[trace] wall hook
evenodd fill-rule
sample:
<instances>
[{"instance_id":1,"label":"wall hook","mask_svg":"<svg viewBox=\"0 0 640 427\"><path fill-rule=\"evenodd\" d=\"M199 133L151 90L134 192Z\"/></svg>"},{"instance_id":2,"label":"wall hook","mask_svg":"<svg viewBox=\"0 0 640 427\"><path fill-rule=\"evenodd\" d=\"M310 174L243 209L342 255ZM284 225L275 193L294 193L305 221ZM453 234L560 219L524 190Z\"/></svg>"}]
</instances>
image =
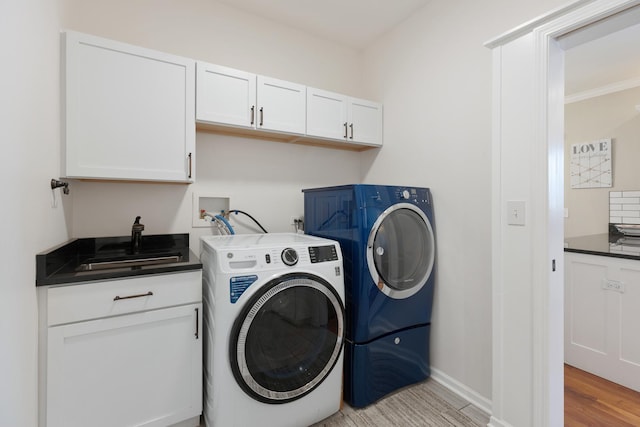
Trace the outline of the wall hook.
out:
<instances>
[{"instance_id":1,"label":"wall hook","mask_svg":"<svg viewBox=\"0 0 640 427\"><path fill-rule=\"evenodd\" d=\"M63 193L65 194L69 194L70 190L69 189L69 183L54 179L52 179L51 182L51 188L52 190L56 188L62 187L63 189Z\"/></svg>"}]
</instances>

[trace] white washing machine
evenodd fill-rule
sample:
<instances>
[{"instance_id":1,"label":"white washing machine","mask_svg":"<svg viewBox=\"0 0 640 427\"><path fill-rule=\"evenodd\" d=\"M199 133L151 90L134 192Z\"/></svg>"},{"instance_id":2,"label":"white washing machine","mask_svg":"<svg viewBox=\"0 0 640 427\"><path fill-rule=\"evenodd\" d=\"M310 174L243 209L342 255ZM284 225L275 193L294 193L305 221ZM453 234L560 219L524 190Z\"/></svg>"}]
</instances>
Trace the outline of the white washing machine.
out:
<instances>
[{"instance_id":1,"label":"white washing machine","mask_svg":"<svg viewBox=\"0 0 640 427\"><path fill-rule=\"evenodd\" d=\"M291 233L252 235L208 236L201 238L201 260L203 264L204 344L204 419L206 427L288 426L295 427L308 426L340 410L342 385L344 325L344 285L341 248L338 243L329 239Z\"/></svg>"}]
</instances>

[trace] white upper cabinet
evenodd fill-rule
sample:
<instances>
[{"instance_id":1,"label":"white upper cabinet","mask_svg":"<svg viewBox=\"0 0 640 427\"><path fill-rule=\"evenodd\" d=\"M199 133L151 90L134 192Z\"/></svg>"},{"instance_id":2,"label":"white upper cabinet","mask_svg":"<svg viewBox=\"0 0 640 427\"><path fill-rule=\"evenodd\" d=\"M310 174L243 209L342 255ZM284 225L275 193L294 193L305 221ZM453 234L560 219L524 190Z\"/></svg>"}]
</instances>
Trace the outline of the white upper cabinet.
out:
<instances>
[{"instance_id":1,"label":"white upper cabinet","mask_svg":"<svg viewBox=\"0 0 640 427\"><path fill-rule=\"evenodd\" d=\"M382 145L382 130L383 126L382 105L371 101L353 98L349 98L347 119L348 123L348 141L379 146Z\"/></svg>"},{"instance_id":2,"label":"white upper cabinet","mask_svg":"<svg viewBox=\"0 0 640 427\"><path fill-rule=\"evenodd\" d=\"M376 146L382 146L382 105L371 101L363 100L323 90L307 87L307 135L316 137L340 140L361 144Z\"/></svg>"},{"instance_id":3,"label":"white upper cabinet","mask_svg":"<svg viewBox=\"0 0 640 427\"><path fill-rule=\"evenodd\" d=\"M201 62L197 62L197 73L196 120L205 123L215 123L248 128L255 128L256 106L256 75L226 67Z\"/></svg>"},{"instance_id":4,"label":"white upper cabinet","mask_svg":"<svg viewBox=\"0 0 640 427\"><path fill-rule=\"evenodd\" d=\"M306 87L298 84L245 72L222 66L198 62L197 71L196 120L201 123L205 123L252 129L259 129L277 132L296 134L305 134Z\"/></svg>"},{"instance_id":5,"label":"white upper cabinet","mask_svg":"<svg viewBox=\"0 0 640 427\"><path fill-rule=\"evenodd\" d=\"M307 134L311 136L334 139L347 139L348 135L347 108L347 96L335 93L309 87L307 90Z\"/></svg>"},{"instance_id":6,"label":"white upper cabinet","mask_svg":"<svg viewBox=\"0 0 640 427\"><path fill-rule=\"evenodd\" d=\"M257 127L260 129L299 134L304 134L306 127L306 86L273 78L261 76L257 76L257 92L258 108Z\"/></svg>"},{"instance_id":7,"label":"white upper cabinet","mask_svg":"<svg viewBox=\"0 0 640 427\"><path fill-rule=\"evenodd\" d=\"M263 136L286 142L319 144L341 148L359 150L382 145L382 104L304 86L299 84L181 57L77 32L69 31L63 34L62 52L63 84L63 177L84 179L175 182L195 182L195 142L196 122L203 128Z\"/></svg>"},{"instance_id":8,"label":"white upper cabinet","mask_svg":"<svg viewBox=\"0 0 640 427\"><path fill-rule=\"evenodd\" d=\"M71 178L180 182L193 182L195 177L195 61L185 58L75 32L65 32L63 36L63 63L65 83L63 88L65 148L63 174Z\"/></svg>"}]
</instances>

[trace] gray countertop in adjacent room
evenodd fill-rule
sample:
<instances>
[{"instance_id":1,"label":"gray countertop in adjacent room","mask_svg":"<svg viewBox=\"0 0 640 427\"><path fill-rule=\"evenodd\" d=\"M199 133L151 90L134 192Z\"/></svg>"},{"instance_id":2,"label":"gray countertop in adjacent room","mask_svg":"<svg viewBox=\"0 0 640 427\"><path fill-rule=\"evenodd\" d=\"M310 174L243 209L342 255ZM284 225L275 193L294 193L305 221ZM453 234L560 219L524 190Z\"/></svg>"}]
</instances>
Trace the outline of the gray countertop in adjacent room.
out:
<instances>
[{"instance_id":1,"label":"gray countertop in adjacent room","mask_svg":"<svg viewBox=\"0 0 640 427\"><path fill-rule=\"evenodd\" d=\"M565 238L565 252L570 252L621 258L640 260L640 238L626 237L621 234L603 233L601 234L589 235L570 238Z\"/></svg>"}]
</instances>

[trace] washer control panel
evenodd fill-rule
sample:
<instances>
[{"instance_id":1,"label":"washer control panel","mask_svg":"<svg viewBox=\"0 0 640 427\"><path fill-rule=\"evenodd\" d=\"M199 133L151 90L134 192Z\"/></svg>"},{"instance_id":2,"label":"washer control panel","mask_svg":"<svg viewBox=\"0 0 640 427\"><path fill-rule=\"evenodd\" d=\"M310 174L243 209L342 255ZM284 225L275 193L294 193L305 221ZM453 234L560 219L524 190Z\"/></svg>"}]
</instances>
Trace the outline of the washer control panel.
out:
<instances>
[{"instance_id":1,"label":"washer control panel","mask_svg":"<svg viewBox=\"0 0 640 427\"><path fill-rule=\"evenodd\" d=\"M298 254L296 250L292 248L286 248L282 251L281 256L281 258L284 264L288 266L291 266L296 265L299 259Z\"/></svg>"},{"instance_id":2,"label":"washer control panel","mask_svg":"<svg viewBox=\"0 0 640 427\"><path fill-rule=\"evenodd\" d=\"M329 245L325 246L309 246L309 252L311 263L316 263L332 261L337 261L338 259L336 248L334 245Z\"/></svg>"}]
</instances>

